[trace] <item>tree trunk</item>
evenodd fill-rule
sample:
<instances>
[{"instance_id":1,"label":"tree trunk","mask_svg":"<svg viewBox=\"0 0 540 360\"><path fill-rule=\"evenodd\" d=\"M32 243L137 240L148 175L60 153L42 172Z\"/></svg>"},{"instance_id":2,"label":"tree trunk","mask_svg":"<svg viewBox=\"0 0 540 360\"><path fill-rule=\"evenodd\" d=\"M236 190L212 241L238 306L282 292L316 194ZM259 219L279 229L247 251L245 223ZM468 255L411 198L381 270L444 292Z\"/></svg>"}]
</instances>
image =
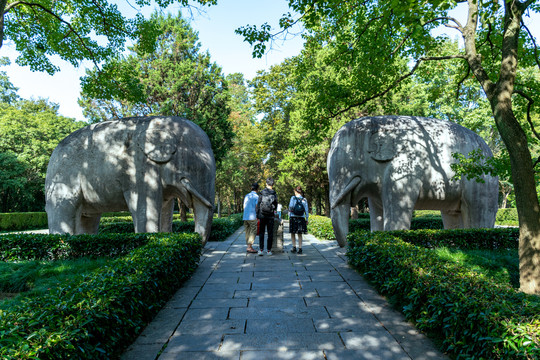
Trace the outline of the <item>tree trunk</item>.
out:
<instances>
[{"instance_id":1,"label":"tree trunk","mask_svg":"<svg viewBox=\"0 0 540 360\"><path fill-rule=\"evenodd\" d=\"M221 218L221 198L219 192L217 194L217 214L218 218Z\"/></svg>"},{"instance_id":2,"label":"tree trunk","mask_svg":"<svg viewBox=\"0 0 540 360\"><path fill-rule=\"evenodd\" d=\"M350 216L351 219L358 219L358 205L357 205L353 207L351 207Z\"/></svg>"},{"instance_id":3,"label":"tree trunk","mask_svg":"<svg viewBox=\"0 0 540 360\"><path fill-rule=\"evenodd\" d=\"M187 222L187 213L188 209L187 206L182 203L180 203L180 220L183 222Z\"/></svg>"},{"instance_id":4,"label":"tree trunk","mask_svg":"<svg viewBox=\"0 0 540 360\"><path fill-rule=\"evenodd\" d=\"M508 102L494 100L494 113L499 132L508 150L511 162L511 166L520 230L519 250L520 288L523 292L534 294L540 293L540 207L536 191L532 158L528 146L526 135L516 119ZM503 93L495 98L500 99L504 98Z\"/></svg>"},{"instance_id":5,"label":"tree trunk","mask_svg":"<svg viewBox=\"0 0 540 360\"><path fill-rule=\"evenodd\" d=\"M330 217L330 207L329 190L329 185L325 185L325 216Z\"/></svg>"},{"instance_id":6,"label":"tree trunk","mask_svg":"<svg viewBox=\"0 0 540 360\"><path fill-rule=\"evenodd\" d=\"M517 71L519 34L522 16L527 4L516 1L504 1L505 12L504 29L501 54L501 66L498 80L495 84L482 66L482 57L476 52L476 31L478 24L478 2L474 0L468 0L468 16L467 23L463 30L463 34L465 46L465 57L476 79L480 83L490 102L498 130L509 153L520 229L519 252L520 274L520 289L524 292L534 294L540 293L540 206L536 191L532 159L528 145L526 134L514 115L512 107L512 98Z\"/></svg>"}]
</instances>

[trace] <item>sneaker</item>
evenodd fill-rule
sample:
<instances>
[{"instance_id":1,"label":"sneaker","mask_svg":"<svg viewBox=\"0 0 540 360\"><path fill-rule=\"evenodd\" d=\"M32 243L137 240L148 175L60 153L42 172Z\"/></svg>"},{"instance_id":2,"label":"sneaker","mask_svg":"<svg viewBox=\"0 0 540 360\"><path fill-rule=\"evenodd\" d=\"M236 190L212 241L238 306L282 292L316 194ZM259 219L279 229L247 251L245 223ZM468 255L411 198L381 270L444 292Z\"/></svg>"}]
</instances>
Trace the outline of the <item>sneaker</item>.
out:
<instances>
[{"instance_id":1,"label":"sneaker","mask_svg":"<svg viewBox=\"0 0 540 360\"><path fill-rule=\"evenodd\" d=\"M292 247L292 250L289 252L293 253L297 253L297 251L296 247Z\"/></svg>"},{"instance_id":2,"label":"sneaker","mask_svg":"<svg viewBox=\"0 0 540 360\"><path fill-rule=\"evenodd\" d=\"M270 256L271 254L272 256L272 252L269 250L265 253Z\"/></svg>"},{"instance_id":3,"label":"sneaker","mask_svg":"<svg viewBox=\"0 0 540 360\"><path fill-rule=\"evenodd\" d=\"M302 248L299 248L297 252L297 254L302 254Z\"/></svg>"},{"instance_id":4,"label":"sneaker","mask_svg":"<svg viewBox=\"0 0 540 360\"><path fill-rule=\"evenodd\" d=\"M263 256L263 251L261 250L259 250L258 253L259 256Z\"/></svg>"}]
</instances>

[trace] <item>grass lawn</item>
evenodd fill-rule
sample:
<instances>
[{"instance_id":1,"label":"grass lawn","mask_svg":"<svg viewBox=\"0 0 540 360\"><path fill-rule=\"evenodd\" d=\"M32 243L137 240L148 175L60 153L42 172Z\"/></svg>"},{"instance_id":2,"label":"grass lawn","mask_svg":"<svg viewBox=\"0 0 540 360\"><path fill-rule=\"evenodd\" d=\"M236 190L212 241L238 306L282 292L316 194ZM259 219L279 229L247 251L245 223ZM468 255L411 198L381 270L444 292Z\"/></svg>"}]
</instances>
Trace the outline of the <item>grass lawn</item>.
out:
<instances>
[{"instance_id":1,"label":"grass lawn","mask_svg":"<svg viewBox=\"0 0 540 360\"><path fill-rule=\"evenodd\" d=\"M436 253L443 259L456 262L474 271L482 274L493 279L497 282L503 284L507 284L517 289L519 288L519 266L518 249L484 250L460 250L444 247L435 249Z\"/></svg>"},{"instance_id":2,"label":"grass lawn","mask_svg":"<svg viewBox=\"0 0 540 360\"><path fill-rule=\"evenodd\" d=\"M73 260L41 261L0 262L0 308L4 308L9 305L11 299L16 300L18 295L23 295L38 296L43 293L60 284L71 281L86 273L91 272L106 265L113 259L107 258L90 259L88 258L81 258Z\"/></svg>"}]
</instances>

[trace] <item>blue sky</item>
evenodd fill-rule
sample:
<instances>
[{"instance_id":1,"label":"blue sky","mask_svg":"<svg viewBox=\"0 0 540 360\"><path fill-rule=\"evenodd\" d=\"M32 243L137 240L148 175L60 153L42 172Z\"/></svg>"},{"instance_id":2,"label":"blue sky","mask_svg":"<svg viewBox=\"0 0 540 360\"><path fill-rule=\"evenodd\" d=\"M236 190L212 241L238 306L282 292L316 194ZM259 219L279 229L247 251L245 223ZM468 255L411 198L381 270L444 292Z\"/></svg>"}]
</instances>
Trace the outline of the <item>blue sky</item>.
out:
<instances>
[{"instance_id":1,"label":"blue sky","mask_svg":"<svg viewBox=\"0 0 540 360\"><path fill-rule=\"evenodd\" d=\"M192 27L199 32L199 39L203 50L208 50L213 61L222 67L224 74L240 72L248 79L253 78L258 70L267 69L271 66L299 53L302 47L302 40L300 36L295 37L283 42L274 43L272 51L260 59L253 59L251 55L252 50L248 43L244 42L242 37L234 33L235 29L248 24L257 25L267 22L275 28L282 14L288 12L287 0L218 0L218 6L205 7L203 14L195 10L190 11L182 9L184 17L190 18ZM53 76L44 73L32 72L27 68L20 67L14 64L16 53L11 43L7 42L0 50L0 56L9 56L13 64L0 70L6 70L13 84L19 88L18 95L24 98L46 98L60 105L59 113L80 120L84 120L81 110L77 103L80 90L80 77L84 75L86 67L93 67L91 63L84 63L79 68L75 68L71 65L58 59L54 62L61 67L61 71ZM540 16L535 16L535 21L530 19L526 21L536 38L540 40ZM117 0L120 9L132 17L133 9L128 6L126 0ZM168 12L177 13L181 8L177 5L167 8ZM152 8L146 8L142 14L148 15L152 12ZM459 11L455 16L460 17ZM457 33L449 35L454 37Z\"/></svg>"}]
</instances>

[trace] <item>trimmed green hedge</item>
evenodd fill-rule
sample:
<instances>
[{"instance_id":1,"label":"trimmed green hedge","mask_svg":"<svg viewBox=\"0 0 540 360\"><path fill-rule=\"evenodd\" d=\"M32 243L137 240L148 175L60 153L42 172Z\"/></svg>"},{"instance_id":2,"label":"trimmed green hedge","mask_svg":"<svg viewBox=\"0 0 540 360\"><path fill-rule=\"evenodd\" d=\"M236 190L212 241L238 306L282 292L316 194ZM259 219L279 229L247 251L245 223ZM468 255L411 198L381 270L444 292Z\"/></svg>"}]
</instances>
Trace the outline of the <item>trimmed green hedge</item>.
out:
<instances>
[{"instance_id":1,"label":"trimmed green hedge","mask_svg":"<svg viewBox=\"0 0 540 360\"><path fill-rule=\"evenodd\" d=\"M65 359L69 358L90 359L117 358L136 338L136 337L177 289L195 270L201 254L201 245L200 236L196 234L172 234L136 234L146 237L146 244L115 260L108 266L96 272L69 283L65 283L42 296L25 298L12 304L9 308L0 310L0 358L33 359Z\"/></svg>"},{"instance_id":2,"label":"trimmed green hedge","mask_svg":"<svg viewBox=\"0 0 540 360\"><path fill-rule=\"evenodd\" d=\"M109 234L87 235L71 235L65 234L59 235L37 234L5 234L0 237L0 261L45 260L49 260L72 259L82 257L88 257L117 256L122 255L146 243L148 238L147 234Z\"/></svg>"},{"instance_id":3,"label":"trimmed green hedge","mask_svg":"<svg viewBox=\"0 0 540 360\"><path fill-rule=\"evenodd\" d=\"M405 242L391 233L359 231L348 235L349 246L347 254L350 264L356 268L384 295L400 308L408 319L414 322L419 330L423 331L440 340L442 350L458 358L510 359L527 359L540 358L540 297L521 293L508 286L499 284L481 275L455 263L441 260L432 250ZM475 235L468 243L472 243L484 237L487 243L489 237L482 230L479 235ZM435 240L425 240L419 242L428 243ZM506 239L499 242L506 244Z\"/></svg>"},{"instance_id":4,"label":"trimmed green hedge","mask_svg":"<svg viewBox=\"0 0 540 360\"><path fill-rule=\"evenodd\" d=\"M443 230L422 229L416 230L411 230L389 231L388 233L397 237L409 243L427 248L442 247L447 247L461 249L517 249L519 242L519 228L495 228L493 229L465 229Z\"/></svg>"},{"instance_id":5,"label":"trimmed green hedge","mask_svg":"<svg viewBox=\"0 0 540 360\"><path fill-rule=\"evenodd\" d=\"M243 223L242 218L242 214L235 214L225 218L213 218L212 225L209 241L224 241L238 229ZM101 234L116 233L134 233L134 226L132 221L127 222L112 222L100 224L99 233ZM194 221L182 222L174 220L173 223L173 233L182 232L194 232L195 225Z\"/></svg>"},{"instance_id":6,"label":"trimmed green hedge","mask_svg":"<svg viewBox=\"0 0 540 360\"><path fill-rule=\"evenodd\" d=\"M310 215L308 227L308 233L309 233L320 239L331 240L335 240L335 236L330 218L324 216ZM423 216L413 217L411 221L411 229L441 229L443 228L441 216L425 215ZM370 218L363 216L358 219L349 220L349 232L353 232L361 230L370 230Z\"/></svg>"},{"instance_id":7,"label":"trimmed green hedge","mask_svg":"<svg viewBox=\"0 0 540 360\"><path fill-rule=\"evenodd\" d=\"M501 225L518 226L519 222L518 218L517 209L515 208L506 208L502 209L499 209L496 216L496 223Z\"/></svg>"},{"instance_id":8,"label":"trimmed green hedge","mask_svg":"<svg viewBox=\"0 0 540 360\"><path fill-rule=\"evenodd\" d=\"M44 212L27 212L25 213L0 213L0 231L12 231L32 229L43 228L47 228L48 225L47 220L47 214Z\"/></svg>"}]
</instances>

